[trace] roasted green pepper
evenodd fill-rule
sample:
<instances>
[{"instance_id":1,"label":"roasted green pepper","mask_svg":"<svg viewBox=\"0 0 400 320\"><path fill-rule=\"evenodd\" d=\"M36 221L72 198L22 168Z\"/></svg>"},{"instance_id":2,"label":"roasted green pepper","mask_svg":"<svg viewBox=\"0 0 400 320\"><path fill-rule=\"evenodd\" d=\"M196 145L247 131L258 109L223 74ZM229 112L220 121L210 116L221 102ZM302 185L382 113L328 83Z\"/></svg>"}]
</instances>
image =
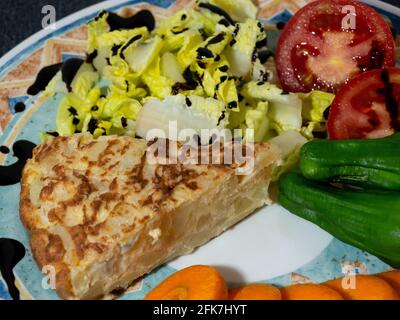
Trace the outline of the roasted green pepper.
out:
<instances>
[{"instance_id":1,"label":"roasted green pepper","mask_svg":"<svg viewBox=\"0 0 400 320\"><path fill-rule=\"evenodd\" d=\"M307 179L298 172L290 172L282 176L279 182L280 193L279 198L279 203L293 213L319 226L339 239L374 255L395 268L400 267L400 193L395 191L368 190L340 188Z\"/></svg>"},{"instance_id":2,"label":"roasted green pepper","mask_svg":"<svg viewBox=\"0 0 400 320\"><path fill-rule=\"evenodd\" d=\"M322 181L334 181L356 185L360 185L364 187L394 190L400 190L400 132L389 137L381 139L359 140L314 140L303 146L300 159L301 169L304 176L310 179Z\"/></svg>"}]
</instances>

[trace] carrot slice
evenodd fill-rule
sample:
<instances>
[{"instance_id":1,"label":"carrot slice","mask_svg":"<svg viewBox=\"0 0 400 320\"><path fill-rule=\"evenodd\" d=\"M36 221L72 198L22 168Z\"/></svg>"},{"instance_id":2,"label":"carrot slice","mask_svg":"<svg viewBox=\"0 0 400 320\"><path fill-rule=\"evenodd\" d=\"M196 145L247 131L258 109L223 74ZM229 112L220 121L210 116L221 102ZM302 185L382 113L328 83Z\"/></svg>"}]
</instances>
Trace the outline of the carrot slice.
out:
<instances>
[{"instance_id":1,"label":"carrot slice","mask_svg":"<svg viewBox=\"0 0 400 320\"><path fill-rule=\"evenodd\" d=\"M323 285L315 284L298 284L296 285L292 285L281 289L282 295L282 300L343 300L343 297L336 291L330 288Z\"/></svg>"},{"instance_id":2,"label":"carrot slice","mask_svg":"<svg viewBox=\"0 0 400 320\"><path fill-rule=\"evenodd\" d=\"M265 284L252 284L244 286L238 288L230 289L229 292L229 299L232 300L281 300L281 295L280 290L271 285Z\"/></svg>"},{"instance_id":3,"label":"carrot slice","mask_svg":"<svg viewBox=\"0 0 400 320\"><path fill-rule=\"evenodd\" d=\"M386 272L375 275L384 280L388 283L397 291L398 295L400 295L400 271L388 271L390 272Z\"/></svg>"},{"instance_id":4,"label":"carrot slice","mask_svg":"<svg viewBox=\"0 0 400 320\"><path fill-rule=\"evenodd\" d=\"M225 281L218 272L218 271L211 267L202 265L196 265L184 269L175 273L161 283L149 293L145 298L145 300L226 300L228 297L228 290Z\"/></svg>"},{"instance_id":5,"label":"carrot slice","mask_svg":"<svg viewBox=\"0 0 400 320\"><path fill-rule=\"evenodd\" d=\"M351 278L345 279L341 278L329 281L323 284L341 293L343 297L347 300L397 300L399 297L395 290L385 281L378 277L370 275L358 275Z\"/></svg>"}]
</instances>

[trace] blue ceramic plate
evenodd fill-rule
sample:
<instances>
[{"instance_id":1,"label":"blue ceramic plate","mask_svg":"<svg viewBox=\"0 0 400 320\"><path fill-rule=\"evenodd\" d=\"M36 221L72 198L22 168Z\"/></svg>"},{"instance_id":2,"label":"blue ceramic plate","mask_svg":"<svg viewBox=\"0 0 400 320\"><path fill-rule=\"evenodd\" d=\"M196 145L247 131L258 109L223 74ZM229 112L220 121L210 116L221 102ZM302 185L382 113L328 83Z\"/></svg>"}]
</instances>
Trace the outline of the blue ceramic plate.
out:
<instances>
[{"instance_id":1,"label":"blue ceramic plate","mask_svg":"<svg viewBox=\"0 0 400 320\"><path fill-rule=\"evenodd\" d=\"M296 217L276 204L260 210L244 221L190 255L182 257L161 267L132 285L119 299L141 299L157 284L176 270L192 264L206 264L215 266L232 285L248 282L264 282L281 286L295 283L320 282L352 272L357 273L375 273L385 271L390 268L375 257L343 243L335 239L317 227ZM76 13L58 22L56 30L44 30L33 36L15 48L0 60L0 95L1 99L0 112L0 144L11 149L15 141L26 139L39 144L39 132L52 131L55 125L55 118L59 97L55 97L48 100L38 97L30 97L26 95L26 89L32 82L41 65L47 65L84 54L86 36L85 23L92 18L102 9L115 11L148 8L160 19L183 7L191 4L192 0L152 0L145 3L133 0L106 1ZM27 234L19 219L19 202L20 184L9 186L0 186L0 238L9 238L19 240L26 248L26 255L15 268L16 283L22 299L59 299L54 291L43 286L43 276L32 257ZM273 25L280 21L287 21L307 0L294 0L276 1L260 1L260 20ZM400 10L383 2L370 0L366 2L372 5L391 22L395 29L400 33ZM0 277L0 299L11 299L5 281ZM0 164L10 164L16 161L12 154L0 154ZM21 101L27 106L23 112L17 112Z\"/></svg>"}]
</instances>

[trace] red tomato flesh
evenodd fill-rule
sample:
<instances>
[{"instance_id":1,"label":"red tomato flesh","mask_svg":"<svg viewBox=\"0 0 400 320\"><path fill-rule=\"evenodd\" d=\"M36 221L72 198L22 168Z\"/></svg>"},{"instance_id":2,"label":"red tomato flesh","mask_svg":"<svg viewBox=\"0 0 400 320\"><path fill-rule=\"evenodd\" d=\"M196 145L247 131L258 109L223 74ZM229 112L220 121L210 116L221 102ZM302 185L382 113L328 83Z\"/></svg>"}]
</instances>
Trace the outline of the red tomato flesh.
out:
<instances>
[{"instance_id":1,"label":"red tomato flesh","mask_svg":"<svg viewBox=\"0 0 400 320\"><path fill-rule=\"evenodd\" d=\"M276 62L279 79L284 90L292 92L308 92L314 89L335 92L350 79L359 73L375 69L391 67L395 66L395 43L389 26L386 22L374 9L355 0L317 0L307 5L297 12L285 27L278 41L276 53ZM354 13L343 10L347 6L354 8ZM350 24L352 20L356 25Z\"/></svg>"},{"instance_id":2,"label":"red tomato flesh","mask_svg":"<svg viewBox=\"0 0 400 320\"><path fill-rule=\"evenodd\" d=\"M358 75L341 88L337 94L331 106L327 126L330 139L351 139L380 138L388 136L392 134L396 131L400 131L400 69L394 68L374 70Z\"/></svg>"}]
</instances>

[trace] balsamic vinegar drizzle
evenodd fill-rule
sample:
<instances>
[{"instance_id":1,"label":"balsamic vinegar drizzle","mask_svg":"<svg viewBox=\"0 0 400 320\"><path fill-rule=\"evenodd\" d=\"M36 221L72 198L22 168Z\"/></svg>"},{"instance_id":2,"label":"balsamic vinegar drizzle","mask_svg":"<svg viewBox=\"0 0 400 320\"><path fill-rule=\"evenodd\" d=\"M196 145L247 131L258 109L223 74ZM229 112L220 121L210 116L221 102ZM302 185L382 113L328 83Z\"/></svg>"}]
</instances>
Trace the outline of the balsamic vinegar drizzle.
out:
<instances>
[{"instance_id":1,"label":"balsamic vinegar drizzle","mask_svg":"<svg viewBox=\"0 0 400 320\"><path fill-rule=\"evenodd\" d=\"M110 28L110 31L113 31L121 29L131 29L141 27L147 27L148 31L152 31L155 27L155 20L153 14L148 10L142 10L132 16L126 18L120 16L117 14L110 12L107 18L107 22Z\"/></svg>"},{"instance_id":2,"label":"balsamic vinegar drizzle","mask_svg":"<svg viewBox=\"0 0 400 320\"><path fill-rule=\"evenodd\" d=\"M207 46L214 44L216 44L224 40L225 38L225 33L223 32L221 33L220 33L209 40L206 45Z\"/></svg>"},{"instance_id":3,"label":"balsamic vinegar drizzle","mask_svg":"<svg viewBox=\"0 0 400 320\"><path fill-rule=\"evenodd\" d=\"M8 147L6 146L0 146L0 153L4 154L8 154L10 151Z\"/></svg>"},{"instance_id":4,"label":"balsamic vinegar drizzle","mask_svg":"<svg viewBox=\"0 0 400 320\"><path fill-rule=\"evenodd\" d=\"M34 83L28 88L27 93L30 95L35 95L44 90L50 81L57 73L61 68L63 63L60 63L52 65L42 68L39 72Z\"/></svg>"},{"instance_id":5,"label":"balsamic vinegar drizzle","mask_svg":"<svg viewBox=\"0 0 400 320\"><path fill-rule=\"evenodd\" d=\"M20 140L15 142L13 146L13 150L14 156L18 158L18 161L13 164L6 166L0 166L0 186L6 186L13 185L20 182L22 174L22 172L27 160L32 157L32 152L36 145L34 143L24 140Z\"/></svg>"},{"instance_id":6,"label":"balsamic vinegar drizzle","mask_svg":"<svg viewBox=\"0 0 400 320\"><path fill-rule=\"evenodd\" d=\"M62 78L63 82L66 84L68 91L72 91L71 85L73 80L79 69L84 62L83 59L77 58L71 58L64 62L61 68Z\"/></svg>"},{"instance_id":7,"label":"balsamic vinegar drizzle","mask_svg":"<svg viewBox=\"0 0 400 320\"><path fill-rule=\"evenodd\" d=\"M209 3L200 3L199 6L201 8L207 9L214 13L219 15L225 18L231 25L235 25L235 22L228 13L219 7L211 4Z\"/></svg>"},{"instance_id":8,"label":"balsamic vinegar drizzle","mask_svg":"<svg viewBox=\"0 0 400 320\"><path fill-rule=\"evenodd\" d=\"M46 132L46 134L54 137L58 137L59 135L59 133L54 131L55 132Z\"/></svg>"},{"instance_id":9,"label":"balsamic vinegar drizzle","mask_svg":"<svg viewBox=\"0 0 400 320\"><path fill-rule=\"evenodd\" d=\"M259 51L257 52L257 56L262 64L266 63L268 60L270 58L274 56L274 54L271 50L267 49L265 50Z\"/></svg>"},{"instance_id":10,"label":"balsamic vinegar drizzle","mask_svg":"<svg viewBox=\"0 0 400 320\"><path fill-rule=\"evenodd\" d=\"M277 29L279 30L283 30L286 25L286 23L282 21L279 21L276 25Z\"/></svg>"},{"instance_id":11,"label":"balsamic vinegar drizzle","mask_svg":"<svg viewBox=\"0 0 400 320\"><path fill-rule=\"evenodd\" d=\"M95 50L94 51L87 55L86 60L87 63L92 64L93 64L94 58L95 60L98 54L98 52L99 51Z\"/></svg>"},{"instance_id":12,"label":"balsamic vinegar drizzle","mask_svg":"<svg viewBox=\"0 0 400 320\"><path fill-rule=\"evenodd\" d=\"M25 255L25 248L19 241L11 239L4 238L0 238L0 268L1 274L7 285L9 292L10 296L15 300L19 300L20 296L19 291L15 284L15 277L13 273L14 268L22 259Z\"/></svg>"},{"instance_id":13,"label":"balsamic vinegar drizzle","mask_svg":"<svg viewBox=\"0 0 400 320\"><path fill-rule=\"evenodd\" d=\"M16 113L19 113L25 111L26 107L24 103L23 102L19 102L15 104L14 109Z\"/></svg>"},{"instance_id":14,"label":"balsamic vinegar drizzle","mask_svg":"<svg viewBox=\"0 0 400 320\"><path fill-rule=\"evenodd\" d=\"M60 69L62 74L62 79L65 83L69 91L72 91L71 84L76 74L81 66L84 62L84 60L79 58L71 58L64 62L48 66L40 70L34 83L28 88L27 93L30 95L35 95L42 91L46 88L48 84L57 73ZM89 62L94 57L90 55L86 58Z\"/></svg>"},{"instance_id":15,"label":"balsamic vinegar drizzle","mask_svg":"<svg viewBox=\"0 0 400 320\"><path fill-rule=\"evenodd\" d=\"M203 47L201 47L197 49L197 59L200 60L204 59L205 58L213 58L214 56L214 55L210 49Z\"/></svg>"},{"instance_id":16,"label":"balsamic vinegar drizzle","mask_svg":"<svg viewBox=\"0 0 400 320\"><path fill-rule=\"evenodd\" d=\"M62 80L66 83L68 91L72 91L71 84L82 63L83 65L84 59L73 58L64 62L45 67L39 72L35 81L28 89L27 93L30 95L35 95L44 90L52 78L61 70L62 74ZM108 13L107 22L111 31L122 29L132 29L140 27L145 27L150 31L154 30L155 26L155 20L153 14L148 10L142 10L130 17L122 17L117 14L110 12ZM93 64L93 60L97 57L98 53L96 49L85 58L86 62ZM95 19L97 20L106 14L106 11L102 11ZM131 39L131 41L135 41L139 39Z\"/></svg>"},{"instance_id":17,"label":"balsamic vinegar drizzle","mask_svg":"<svg viewBox=\"0 0 400 320\"><path fill-rule=\"evenodd\" d=\"M118 45L116 44L112 47L111 52L112 50L112 55L115 56L118 54L118 50L120 49L122 45Z\"/></svg>"},{"instance_id":18,"label":"balsamic vinegar drizzle","mask_svg":"<svg viewBox=\"0 0 400 320\"><path fill-rule=\"evenodd\" d=\"M132 44L137 41L141 39L142 37L142 35L138 34L140 35L133 36L121 49L120 57L123 59L125 59L124 51Z\"/></svg>"}]
</instances>

